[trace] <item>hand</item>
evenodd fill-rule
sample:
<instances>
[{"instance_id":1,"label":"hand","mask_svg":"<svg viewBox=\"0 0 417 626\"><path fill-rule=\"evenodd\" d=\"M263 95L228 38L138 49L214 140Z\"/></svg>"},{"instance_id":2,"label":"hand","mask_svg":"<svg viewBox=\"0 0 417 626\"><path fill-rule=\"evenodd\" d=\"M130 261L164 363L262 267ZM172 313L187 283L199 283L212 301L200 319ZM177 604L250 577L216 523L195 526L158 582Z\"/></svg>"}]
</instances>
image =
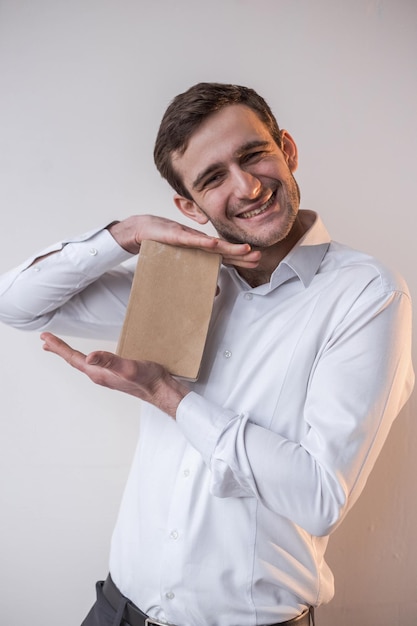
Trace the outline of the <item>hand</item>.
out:
<instances>
[{"instance_id":1,"label":"hand","mask_svg":"<svg viewBox=\"0 0 417 626\"><path fill-rule=\"evenodd\" d=\"M45 332L41 334L44 350L57 354L73 367L84 373L95 383L108 388L118 390L146 401L154 405L175 419L176 409L183 398L189 391L185 385L174 379L162 365L148 361L137 361L123 358L109 352L96 351L86 355L79 351L75 350L62 340L49 332Z\"/></svg>"},{"instance_id":2,"label":"hand","mask_svg":"<svg viewBox=\"0 0 417 626\"><path fill-rule=\"evenodd\" d=\"M234 244L212 236L169 219L150 215L139 215L130 217L122 221L111 224L108 229L111 234L121 247L134 254L138 254L142 240L151 240L168 244L200 249L222 255L224 263L246 268L256 268L261 258L261 251L252 251L249 244Z\"/></svg>"}]
</instances>

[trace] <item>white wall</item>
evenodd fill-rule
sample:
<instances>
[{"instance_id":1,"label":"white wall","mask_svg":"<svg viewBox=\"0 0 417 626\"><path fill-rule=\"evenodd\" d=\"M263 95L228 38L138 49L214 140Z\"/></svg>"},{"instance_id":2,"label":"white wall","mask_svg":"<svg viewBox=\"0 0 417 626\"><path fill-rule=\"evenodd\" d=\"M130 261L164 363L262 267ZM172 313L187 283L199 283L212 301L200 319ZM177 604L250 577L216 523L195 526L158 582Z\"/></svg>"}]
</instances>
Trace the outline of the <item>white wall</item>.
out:
<instances>
[{"instance_id":1,"label":"white wall","mask_svg":"<svg viewBox=\"0 0 417 626\"><path fill-rule=\"evenodd\" d=\"M0 272L8 269L35 250L60 238L135 212L153 212L175 216L169 189L153 168L152 143L163 111L173 96L201 79L250 84L267 98L283 127L289 129L299 144L301 162L298 175L304 207L319 210L334 238L373 253L404 274L416 299L417 281L415 270L417 114L417 3L413 0L175 0L0 0ZM109 540L138 430L136 400L95 387L52 355L41 352L38 334L27 335L2 326L0 330L1 358L0 443L0 622L6 626L72 626L79 623L94 599L93 581L106 575ZM417 620L416 476L417 472L415 402L411 401L398 419L362 498L332 539L328 556L337 577L334 603L318 611L318 626L413 626ZM90 350L93 342L75 341L81 349Z\"/></svg>"}]
</instances>

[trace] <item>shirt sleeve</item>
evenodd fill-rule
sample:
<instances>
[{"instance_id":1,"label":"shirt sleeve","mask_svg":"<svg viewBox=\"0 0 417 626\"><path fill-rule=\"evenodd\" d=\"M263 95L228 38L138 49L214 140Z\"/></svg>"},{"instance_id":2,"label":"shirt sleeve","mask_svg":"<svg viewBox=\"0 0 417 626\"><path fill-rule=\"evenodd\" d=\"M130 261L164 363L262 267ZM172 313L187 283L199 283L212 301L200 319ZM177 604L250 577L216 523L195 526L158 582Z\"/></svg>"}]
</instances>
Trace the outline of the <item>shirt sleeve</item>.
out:
<instances>
[{"instance_id":1,"label":"shirt sleeve","mask_svg":"<svg viewBox=\"0 0 417 626\"><path fill-rule=\"evenodd\" d=\"M133 256L118 245L107 229L99 229L85 234L78 238L59 242L33 256L21 265L0 277L0 321L16 328L27 330L49 330L69 335L95 337L106 339L117 338L123 318L131 287L132 271L122 265ZM34 259L44 257L34 264Z\"/></svg>"},{"instance_id":2,"label":"shirt sleeve","mask_svg":"<svg viewBox=\"0 0 417 626\"><path fill-rule=\"evenodd\" d=\"M294 442L255 423L247 413L239 414L219 406L192 392L182 400L177 413L177 422L192 445L200 452L211 471L211 493L218 497L256 497L269 509L291 520L313 535L327 535L335 528L360 494L396 416L410 395L414 381L411 359L411 306L408 293L392 292L356 304L334 331L331 338L324 347L311 374L302 418L306 425L306 434L300 441Z\"/></svg>"}]
</instances>

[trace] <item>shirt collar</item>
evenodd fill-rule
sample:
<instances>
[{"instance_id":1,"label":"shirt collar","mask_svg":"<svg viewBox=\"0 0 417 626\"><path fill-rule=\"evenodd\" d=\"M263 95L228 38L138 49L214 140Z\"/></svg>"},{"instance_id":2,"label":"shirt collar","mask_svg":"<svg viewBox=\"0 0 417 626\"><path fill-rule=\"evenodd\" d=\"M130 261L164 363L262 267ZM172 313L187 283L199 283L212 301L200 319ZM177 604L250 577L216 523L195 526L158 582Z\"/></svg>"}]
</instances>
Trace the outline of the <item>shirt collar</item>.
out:
<instances>
[{"instance_id":1,"label":"shirt collar","mask_svg":"<svg viewBox=\"0 0 417 626\"><path fill-rule=\"evenodd\" d=\"M308 287L316 274L332 240L319 215L312 211L304 210L300 210L300 219L309 227L304 235L296 244L278 266L271 276L270 284L272 289L281 284L293 274L297 275L305 287Z\"/></svg>"},{"instance_id":2,"label":"shirt collar","mask_svg":"<svg viewBox=\"0 0 417 626\"><path fill-rule=\"evenodd\" d=\"M299 215L302 222L305 226L307 230L303 236L295 245L286 256L279 264L272 274L271 279L269 284L259 286L255 290L260 293L266 293L273 290L288 280L296 276L303 284L306 289L308 287L318 270L331 242L330 236L319 215L313 211L307 210L300 210ZM235 280L239 283L247 284L239 275L235 268L228 268Z\"/></svg>"}]
</instances>

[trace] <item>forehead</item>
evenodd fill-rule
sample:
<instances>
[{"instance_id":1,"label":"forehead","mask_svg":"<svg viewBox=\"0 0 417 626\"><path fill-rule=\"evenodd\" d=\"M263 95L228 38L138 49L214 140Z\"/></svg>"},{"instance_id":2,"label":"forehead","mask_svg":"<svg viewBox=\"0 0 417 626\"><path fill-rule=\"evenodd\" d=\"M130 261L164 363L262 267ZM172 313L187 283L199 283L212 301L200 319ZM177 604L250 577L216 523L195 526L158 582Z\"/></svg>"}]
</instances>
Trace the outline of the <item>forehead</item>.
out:
<instances>
[{"instance_id":1,"label":"forehead","mask_svg":"<svg viewBox=\"0 0 417 626\"><path fill-rule=\"evenodd\" d=\"M266 141L275 143L268 129L253 110L246 106L238 104L239 105L230 105L210 115L191 136L184 154L173 153L173 165L179 173L187 187L198 172L208 167L213 163L228 162L243 146L254 141Z\"/></svg>"}]
</instances>

